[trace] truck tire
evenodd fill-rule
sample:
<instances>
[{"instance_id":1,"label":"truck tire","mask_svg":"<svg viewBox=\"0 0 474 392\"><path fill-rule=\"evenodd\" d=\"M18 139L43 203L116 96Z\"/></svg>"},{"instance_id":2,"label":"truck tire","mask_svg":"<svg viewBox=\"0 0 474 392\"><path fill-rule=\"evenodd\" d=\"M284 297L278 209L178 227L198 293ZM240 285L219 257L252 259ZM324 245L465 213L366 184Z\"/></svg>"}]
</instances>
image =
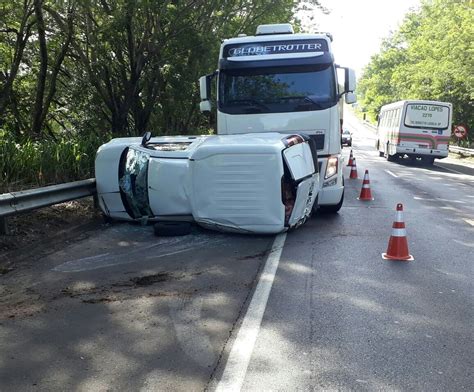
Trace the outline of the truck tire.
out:
<instances>
[{"instance_id":1,"label":"truck tire","mask_svg":"<svg viewBox=\"0 0 474 392\"><path fill-rule=\"evenodd\" d=\"M154 234L157 236L182 236L187 235L191 233L191 224L188 222L171 222L165 221L163 222L159 222L154 224Z\"/></svg>"}]
</instances>

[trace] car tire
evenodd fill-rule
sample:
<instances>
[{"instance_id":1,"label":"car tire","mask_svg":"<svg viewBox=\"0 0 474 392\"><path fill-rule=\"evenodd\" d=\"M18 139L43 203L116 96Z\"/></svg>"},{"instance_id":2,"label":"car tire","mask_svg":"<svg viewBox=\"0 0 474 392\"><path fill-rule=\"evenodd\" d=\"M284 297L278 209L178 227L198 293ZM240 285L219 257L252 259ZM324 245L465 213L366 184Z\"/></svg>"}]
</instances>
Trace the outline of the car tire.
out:
<instances>
[{"instance_id":1,"label":"car tire","mask_svg":"<svg viewBox=\"0 0 474 392\"><path fill-rule=\"evenodd\" d=\"M109 216L105 214L102 214L102 220L104 224L109 224L113 223L114 219Z\"/></svg>"},{"instance_id":2,"label":"car tire","mask_svg":"<svg viewBox=\"0 0 474 392\"><path fill-rule=\"evenodd\" d=\"M182 236L187 235L191 233L191 223L187 222L171 222L165 221L167 222L159 222L154 224L154 234L157 236Z\"/></svg>"}]
</instances>

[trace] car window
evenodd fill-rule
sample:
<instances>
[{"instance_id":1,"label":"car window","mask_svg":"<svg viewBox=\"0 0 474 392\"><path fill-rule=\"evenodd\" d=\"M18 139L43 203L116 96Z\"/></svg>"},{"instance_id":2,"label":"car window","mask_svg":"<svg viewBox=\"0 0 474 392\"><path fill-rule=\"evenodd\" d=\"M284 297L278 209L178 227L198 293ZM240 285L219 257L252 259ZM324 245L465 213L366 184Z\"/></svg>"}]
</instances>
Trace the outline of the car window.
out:
<instances>
[{"instance_id":1,"label":"car window","mask_svg":"<svg viewBox=\"0 0 474 392\"><path fill-rule=\"evenodd\" d=\"M119 177L119 182L121 193L125 199L124 202L130 215L134 218L139 218L143 216L152 216L152 213L149 207L148 194L148 170L149 154L131 148L127 151L125 160L123 160L120 170Z\"/></svg>"}]
</instances>

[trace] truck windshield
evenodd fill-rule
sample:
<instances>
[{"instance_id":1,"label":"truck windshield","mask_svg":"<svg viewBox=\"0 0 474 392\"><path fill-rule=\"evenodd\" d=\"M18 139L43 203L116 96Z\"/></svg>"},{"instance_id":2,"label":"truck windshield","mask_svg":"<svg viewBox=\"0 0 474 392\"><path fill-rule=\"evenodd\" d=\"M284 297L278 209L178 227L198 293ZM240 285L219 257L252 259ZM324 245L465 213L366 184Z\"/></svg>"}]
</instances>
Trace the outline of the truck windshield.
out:
<instances>
[{"instance_id":1,"label":"truck windshield","mask_svg":"<svg viewBox=\"0 0 474 392\"><path fill-rule=\"evenodd\" d=\"M335 84L334 69L331 64L319 66L303 67L255 68L251 69L225 70L220 71L219 88L219 109L223 112L233 114L271 113L317 110L326 109L337 104L337 98Z\"/></svg>"}]
</instances>

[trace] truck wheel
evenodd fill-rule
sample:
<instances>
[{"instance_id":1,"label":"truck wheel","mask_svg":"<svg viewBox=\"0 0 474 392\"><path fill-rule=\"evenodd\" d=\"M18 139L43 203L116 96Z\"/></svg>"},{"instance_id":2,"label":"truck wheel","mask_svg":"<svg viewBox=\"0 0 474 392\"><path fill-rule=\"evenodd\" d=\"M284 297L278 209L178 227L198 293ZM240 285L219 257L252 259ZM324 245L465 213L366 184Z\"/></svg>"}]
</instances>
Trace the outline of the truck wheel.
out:
<instances>
[{"instance_id":1,"label":"truck wheel","mask_svg":"<svg viewBox=\"0 0 474 392\"><path fill-rule=\"evenodd\" d=\"M344 196L344 190L343 193L341 197L341 199L338 204L334 205L321 205L319 208L319 209L321 213L330 214L338 213L338 212L341 208L343 204Z\"/></svg>"},{"instance_id":2,"label":"truck wheel","mask_svg":"<svg viewBox=\"0 0 474 392\"><path fill-rule=\"evenodd\" d=\"M165 221L163 222L159 222L154 224L154 232L156 236L182 236L190 234L191 230L191 224L188 222L171 222Z\"/></svg>"}]
</instances>

